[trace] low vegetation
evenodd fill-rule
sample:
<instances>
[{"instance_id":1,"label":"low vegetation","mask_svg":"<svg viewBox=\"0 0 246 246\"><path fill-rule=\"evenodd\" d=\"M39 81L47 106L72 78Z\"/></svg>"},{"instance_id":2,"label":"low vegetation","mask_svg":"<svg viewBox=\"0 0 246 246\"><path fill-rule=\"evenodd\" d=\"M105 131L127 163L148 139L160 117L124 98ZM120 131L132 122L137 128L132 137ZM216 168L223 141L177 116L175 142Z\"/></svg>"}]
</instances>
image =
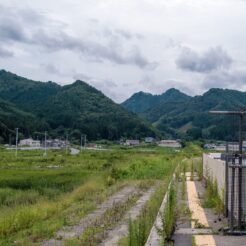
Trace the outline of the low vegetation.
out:
<instances>
[{"instance_id":1,"label":"low vegetation","mask_svg":"<svg viewBox=\"0 0 246 246\"><path fill-rule=\"evenodd\" d=\"M12 151L0 150L1 159L0 166L1 170L0 175L0 245L13 245L13 241L18 245L33 245L43 240L54 236L55 232L64 226L71 225L78 223L81 218L96 208L96 206L104 201L112 194L126 185L135 185L148 188L156 179L163 184L161 188L157 190L144 209L138 221L133 221L133 231L137 232L142 235L139 240L144 241L152 225L164 194L166 190L166 186L178 162L190 153L191 146L178 153L173 150L152 147L148 149L144 148L124 149L118 147L107 151L83 151L79 155L71 156L62 151L49 151L47 157L43 157L43 152L39 151L20 151L17 158ZM96 233L88 231L88 238L96 238Z\"/></svg>"},{"instance_id":2,"label":"low vegetation","mask_svg":"<svg viewBox=\"0 0 246 246\"><path fill-rule=\"evenodd\" d=\"M172 235L174 231L176 217L175 214L176 210L177 188L176 181L174 181L171 184L168 194L167 199L167 201L163 214L162 222L163 221L162 235L164 244L169 241L171 240Z\"/></svg>"},{"instance_id":3,"label":"low vegetation","mask_svg":"<svg viewBox=\"0 0 246 246\"><path fill-rule=\"evenodd\" d=\"M207 175L206 186L206 190L204 199L203 204L204 207L209 208L214 208L215 212L219 214L220 215L223 213L224 209L223 197L222 199L219 194L217 180L215 179L213 179Z\"/></svg>"}]
</instances>

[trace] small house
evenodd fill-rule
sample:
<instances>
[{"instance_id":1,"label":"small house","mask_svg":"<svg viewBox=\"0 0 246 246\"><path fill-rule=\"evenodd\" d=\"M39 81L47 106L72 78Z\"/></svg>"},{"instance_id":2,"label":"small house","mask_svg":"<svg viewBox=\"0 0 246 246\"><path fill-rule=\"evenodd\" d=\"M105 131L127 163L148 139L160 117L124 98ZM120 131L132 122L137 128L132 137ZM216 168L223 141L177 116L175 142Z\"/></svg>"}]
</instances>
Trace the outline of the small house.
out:
<instances>
[{"instance_id":1,"label":"small house","mask_svg":"<svg viewBox=\"0 0 246 246\"><path fill-rule=\"evenodd\" d=\"M180 143L176 140L162 140L159 142L159 146L162 147L176 148L180 148L182 147Z\"/></svg>"},{"instance_id":2,"label":"small house","mask_svg":"<svg viewBox=\"0 0 246 246\"><path fill-rule=\"evenodd\" d=\"M140 141L138 140L126 140L126 143L125 144L129 146L135 146L140 144Z\"/></svg>"},{"instance_id":3,"label":"small house","mask_svg":"<svg viewBox=\"0 0 246 246\"><path fill-rule=\"evenodd\" d=\"M41 145L39 140L34 140L31 138L27 139L20 140L19 146L23 146L34 147L40 147L40 145Z\"/></svg>"}]
</instances>

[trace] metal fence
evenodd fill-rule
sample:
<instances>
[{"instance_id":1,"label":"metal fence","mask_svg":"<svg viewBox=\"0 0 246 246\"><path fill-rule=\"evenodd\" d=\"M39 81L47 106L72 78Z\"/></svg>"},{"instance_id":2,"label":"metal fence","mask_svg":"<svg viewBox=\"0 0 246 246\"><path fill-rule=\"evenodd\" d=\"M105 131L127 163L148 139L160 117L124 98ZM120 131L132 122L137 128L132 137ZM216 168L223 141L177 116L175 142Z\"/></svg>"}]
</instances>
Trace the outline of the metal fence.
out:
<instances>
[{"instance_id":1,"label":"metal fence","mask_svg":"<svg viewBox=\"0 0 246 246\"><path fill-rule=\"evenodd\" d=\"M227 144L226 163L226 186L225 197L226 215L228 216L229 224L230 229L228 230L232 233L239 233L245 231L246 227L246 155L239 153L238 148L238 144L232 145L234 144Z\"/></svg>"}]
</instances>

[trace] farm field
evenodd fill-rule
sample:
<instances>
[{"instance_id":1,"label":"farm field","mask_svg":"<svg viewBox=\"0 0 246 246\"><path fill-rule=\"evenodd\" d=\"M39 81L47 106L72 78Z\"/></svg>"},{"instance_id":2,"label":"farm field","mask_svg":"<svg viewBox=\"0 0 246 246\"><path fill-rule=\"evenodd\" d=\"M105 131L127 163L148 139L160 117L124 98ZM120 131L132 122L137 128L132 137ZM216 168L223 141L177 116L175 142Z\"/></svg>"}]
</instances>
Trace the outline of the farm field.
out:
<instances>
[{"instance_id":1,"label":"farm field","mask_svg":"<svg viewBox=\"0 0 246 246\"><path fill-rule=\"evenodd\" d=\"M42 151L20 151L17 158L12 151L0 150L0 245L46 245L53 240L63 240L64 245L97 245L108 239L108 231L120 223L125 214L133 208L141 197L149 193L148 201L140 205L136 221L140 219L144 230L138 229L139 236L134 240L139 245L143 245L153 224L169 182L176 167L182 160L196 156L200 154L200 149L194 145L190 145L179 152L174 150L155 147L127 148L116 147L107 151L99 151L85 150L77 155L70 155L62 151L49 151L45 158ZM85 229L77 226L87 216L97 209L98 210L96 223L88 222ZM67 234L64 228L80 230L82 232L77 238L72 234ZM110 203L110 199L118 194L120 198L118 204ZM128 238L122 238L121 245L128 245ZM106 204L105 207L100 208L100 204ZM134 221L132 223L134 231Z\"/></svg>"}]
</instances>

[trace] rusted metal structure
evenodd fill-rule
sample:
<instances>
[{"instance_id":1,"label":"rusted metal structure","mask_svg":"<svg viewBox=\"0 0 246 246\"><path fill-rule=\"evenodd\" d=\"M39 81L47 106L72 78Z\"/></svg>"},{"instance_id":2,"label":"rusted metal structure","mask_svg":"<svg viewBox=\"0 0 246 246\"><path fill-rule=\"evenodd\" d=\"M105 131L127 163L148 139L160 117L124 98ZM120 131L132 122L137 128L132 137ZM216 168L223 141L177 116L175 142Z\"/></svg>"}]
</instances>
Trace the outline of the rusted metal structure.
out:
<instances>
[{"instance_id":1,"label":"rusted metal structure","mask_svg":"<svg viewBox=\"0 0 246 246\"><path fill-rule=\"evenodd\" d=\"M210 111L211 114L222 115L226 115L233 116L239 119L238 141L231 143L227 143L225 158L226 163L225 178L225 215L228 217L229 225L228 233L233 234L244 234L246 230L246 155L243 150L243 125L246 114L245 109L240 111Z\"/></svg>"}]
</instances>

